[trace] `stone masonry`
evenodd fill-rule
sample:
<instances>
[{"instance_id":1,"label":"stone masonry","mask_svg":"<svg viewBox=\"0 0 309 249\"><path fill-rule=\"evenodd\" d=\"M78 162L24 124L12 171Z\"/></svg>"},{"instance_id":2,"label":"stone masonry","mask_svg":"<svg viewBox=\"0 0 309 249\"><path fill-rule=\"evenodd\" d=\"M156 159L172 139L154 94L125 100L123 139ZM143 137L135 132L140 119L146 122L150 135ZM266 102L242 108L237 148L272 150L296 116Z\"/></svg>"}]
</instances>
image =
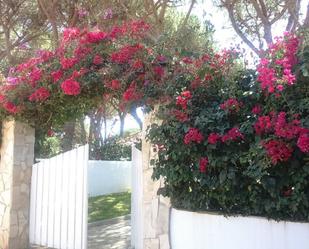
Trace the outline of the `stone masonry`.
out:
<instances>
[{"instance_id":1,"label":"stone masonry","mask_svg":"<svg viewBox=\"0 0 309 249\"><path fill-rule=\"evenodd\" d=\"M34 130L26 125L12 120L12 121L3 121L2 132L1 159L0 164L0 249L29 249L29 219L30 197L30 192L31 172L34 155Z\"/></svg>"},{"instance_id":2,"label":"stone masonry","mask_svg":"<svg viewBox=\"0 0 309 249\"><path fill-rule=\"evenodd\" d=\"M155 158L156 154L153 149L153 146L144 140L142 146L143 168L143 216L144 214L143 223L143 238L144 236L143 245L143 249L170 249L169 236L170 207L170 203L169 199L157 195L158 189L163 186L163 181L161 180L154 182L151 177L152 175L153 169L150 164L151 159ZM146 129L148 125L155 122L154 115L150 115L146 116L144 122L144 126Z\"/></svg>"}]
</instances>

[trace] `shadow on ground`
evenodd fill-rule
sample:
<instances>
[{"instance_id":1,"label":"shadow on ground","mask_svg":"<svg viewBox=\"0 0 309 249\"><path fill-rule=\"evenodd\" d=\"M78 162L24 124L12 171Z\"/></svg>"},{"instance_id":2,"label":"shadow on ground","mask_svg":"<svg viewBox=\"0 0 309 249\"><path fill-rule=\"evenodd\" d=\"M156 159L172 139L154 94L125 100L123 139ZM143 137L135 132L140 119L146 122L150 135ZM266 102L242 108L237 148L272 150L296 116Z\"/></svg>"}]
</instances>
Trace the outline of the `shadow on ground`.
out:
<instances>
[{"instance_id":1,"label":"shadow on ground","mask_svg":"<svg viewBox=\"0 0 309 249\"><path fill-rule=\"evenodd\" d=\"M88 224L88 249L130 249L130 240L131 232L130 219L130 215L126 215L128 216L124 216L108 220Z\"/></svg>"}]
</instances>

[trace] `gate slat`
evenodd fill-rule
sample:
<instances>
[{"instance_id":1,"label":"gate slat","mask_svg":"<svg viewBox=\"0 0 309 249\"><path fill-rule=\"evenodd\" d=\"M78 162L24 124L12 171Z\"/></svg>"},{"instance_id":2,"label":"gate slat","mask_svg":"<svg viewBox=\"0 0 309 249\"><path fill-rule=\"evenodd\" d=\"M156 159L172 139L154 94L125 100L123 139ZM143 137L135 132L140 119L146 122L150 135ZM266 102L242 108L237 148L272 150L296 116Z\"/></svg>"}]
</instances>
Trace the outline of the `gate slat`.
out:
<instances>
[{"instance_id":1,"label":"gate slat","mask_svg":"<svg viewBox=\"0 0 309 249\"><path fill-rule=\"evenodd\" d=\"M31 182L31 197L32 195L30 202L30 227L29 229L30 243L34 243L35 241L35 237L36 219L36 212L37 194L37 182L38 178L37 177L38 173L38 169L37 165L33 165L32 171Z\"/></svg>"}]
</instances>

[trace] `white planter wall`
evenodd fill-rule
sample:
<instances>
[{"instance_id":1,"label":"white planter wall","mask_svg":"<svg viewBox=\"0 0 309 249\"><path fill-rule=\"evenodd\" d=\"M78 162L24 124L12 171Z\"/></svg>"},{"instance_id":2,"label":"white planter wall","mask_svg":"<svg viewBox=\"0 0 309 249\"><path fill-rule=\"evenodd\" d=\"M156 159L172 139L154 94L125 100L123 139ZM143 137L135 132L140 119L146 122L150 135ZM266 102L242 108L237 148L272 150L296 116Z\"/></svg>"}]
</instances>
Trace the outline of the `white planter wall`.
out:
<instances>
[{"instance_id":1,"label":"white planter wall","mask_svg":"<svg viewBox=\"0 0 309 249\"><path fill-rule=\"evenodd\" d=\"M205 213L199 213L184 211L173 209L171 215L171 248L174 249L309 249L309 223L282 222L270 221L266 219L255 217L225 217L220 215Z\"/></svg>"},{"instance_id":2,"label":"white planter wall","mask_svg":"<svg viewBox=\"0 0 309 249\"><path fill-rule=\"evenodd\" d=\"M130 190L131 190L131 176L132 172L131 168L132 162L130 161L100 161L88 160L88 194L91 198L93 196L104 195L114 193L124 192Z\"/></svg>"}]
</instances>

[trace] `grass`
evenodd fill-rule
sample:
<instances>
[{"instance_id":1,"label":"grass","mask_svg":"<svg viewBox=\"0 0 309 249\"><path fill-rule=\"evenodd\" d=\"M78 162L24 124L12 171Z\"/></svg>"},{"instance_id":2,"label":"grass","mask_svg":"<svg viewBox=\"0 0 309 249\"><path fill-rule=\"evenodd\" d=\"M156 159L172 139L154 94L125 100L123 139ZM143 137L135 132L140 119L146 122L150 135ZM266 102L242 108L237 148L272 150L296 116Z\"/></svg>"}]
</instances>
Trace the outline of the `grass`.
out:
<instances>
[{"instance_id":1,"label":"grass","mask_svg":"<svg viewBox=\"0 0 309 249\"><path fill-rule=\"evenodd\" d=\"M91 197L88 200L88 221L89 223L101 220L109 219L125 215L130 214L131 210L131 193L129 192L123 192L125 193L121 193Z\"/></svg>"}]
</instances>

